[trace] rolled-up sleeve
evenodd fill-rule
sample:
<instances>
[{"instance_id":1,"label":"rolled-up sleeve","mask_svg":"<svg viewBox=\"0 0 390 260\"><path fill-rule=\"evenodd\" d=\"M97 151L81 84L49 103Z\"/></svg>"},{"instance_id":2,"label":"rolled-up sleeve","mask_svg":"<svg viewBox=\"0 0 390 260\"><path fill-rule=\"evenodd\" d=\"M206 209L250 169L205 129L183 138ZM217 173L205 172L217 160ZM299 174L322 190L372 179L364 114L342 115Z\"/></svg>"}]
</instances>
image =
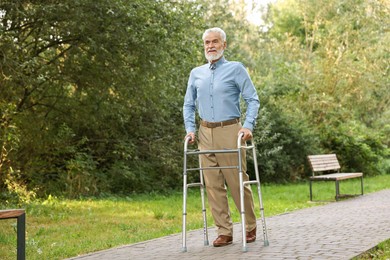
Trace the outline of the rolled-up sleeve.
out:
<instances>
[{"instance_id":1,"label":"rolled-up sleeve","mask_svg":"<svg viewBox=\"0 0 390 260\"><path fill-rule=\"evenodd\" d=\"M245 101L247 106L244 124L243 125L244 128L249 128L252 132L255 127L259 109L260 107L260 103L257 92L251 79L245 67L240 63L236 71L237 75L236 76L236 82L240 89L242 97Z\"/></svg>"},{"instance_id":2,"label":"rolled-up sleeve","mask_svg":"<svg viewBox=\"0 0 390 260\"><path fill-rule=\"evenodd\" d=\"M187 88L184 100L183 111L183 115L185 127L187 133L196 131L195 117L196 107L196 102L197 96L196 89L193 85L193 72L191 72L190 76L188 81Z\"/></svg>"}]
</instances>

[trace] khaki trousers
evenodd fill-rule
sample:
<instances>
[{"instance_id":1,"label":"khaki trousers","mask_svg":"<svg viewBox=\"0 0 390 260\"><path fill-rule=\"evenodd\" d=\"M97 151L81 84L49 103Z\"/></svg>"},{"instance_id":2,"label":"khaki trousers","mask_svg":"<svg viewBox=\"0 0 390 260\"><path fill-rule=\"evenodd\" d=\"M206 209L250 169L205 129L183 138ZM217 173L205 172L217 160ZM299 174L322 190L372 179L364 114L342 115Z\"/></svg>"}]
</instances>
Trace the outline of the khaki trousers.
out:
<instances>
[{"instance_id":1,"label":"khaki trousers","mask_svg":"<svg viewBox=\"0 0 390 260\"><path fill-rule=\"evenodd\" d=\"M205 170L203 171L207 194L208 199L212 215L217 228L218 235L233 236L233 225L228 202L226 185L228 186L233 199L238 210L240 213L240 198L239 173L237 169L217 169L215 170ZM198 135L199 137L199 150L212 150L237 149L237 143L238 133L241 128L241 123L231 125L222 127L210 128L200 126ZM238 166L238 155L235 153L224 153L220 154L210 154L200 155L201 167L224 166ZM250 186L245 186L244 193L245 214L246 222L246 232L252 231L256 226L256 216L254 211L253 196ZM242 157L243 180L246 181L250 178L246 172L246 154L243 150Z\"/></svg>"}]
</instances>

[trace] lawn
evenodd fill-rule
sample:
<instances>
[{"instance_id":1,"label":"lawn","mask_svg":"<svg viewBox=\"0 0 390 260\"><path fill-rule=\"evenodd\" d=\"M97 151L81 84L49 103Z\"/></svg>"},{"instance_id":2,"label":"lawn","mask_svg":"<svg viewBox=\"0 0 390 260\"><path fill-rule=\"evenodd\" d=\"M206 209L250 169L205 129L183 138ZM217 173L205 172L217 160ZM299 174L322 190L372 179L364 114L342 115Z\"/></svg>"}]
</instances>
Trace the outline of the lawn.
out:
<instances>
[{"instance_id":1,"label":"lawn","mask_svg":"<svg viewBox=\"0 0 390 260\"><path fill-rule=\"evenodd\" d=\"M26 242L26 258L30 260L41 259L62 259L91 252L134 243L181 232L182 216L182 194L180 190L179 192L164 195L160 194L134 195L122 197L89 198L74 200L57 198L50 196L45 200L32 203L24 207L27 213ZM309 202L309 186L307 182L298 184L274 185L262 185L262 195L266 217L309 207L317 206L328 202ZM16 223L14 219L0 220L0 260L16 259ZM199 191L194 188L189 190L187 206L187 229L201 229L203 224ZM365 194L390 188L390 175L383 175L364 179ZM313 185L313 195L315 200L334 200L334 183L318 182ZM348 193L358 193L360 189L360 181L356 180L348 180L341 183L341 192ZM239 215L236 210L232 210L233 222L239 222ZM0 204L1 209L16 207L11 205ZM213 222L208 211L208 224L212 226ZM389 243L380 247L388 248ZM177 245L179 251L182 245Z\"/></svg>"},{"instance_id":2,"label":"lawn","mask_svg":"<svg viewBox=\"0 0 390 260\"><path fill-rule=\"evenodd\" d=\"M390 259L390 239L387 240L380 243L375 247L373 249L369 250L358 256L353 258L352 260L375 260L373 259L380 260L386 260Z\"/></svg>"}]
</instances>

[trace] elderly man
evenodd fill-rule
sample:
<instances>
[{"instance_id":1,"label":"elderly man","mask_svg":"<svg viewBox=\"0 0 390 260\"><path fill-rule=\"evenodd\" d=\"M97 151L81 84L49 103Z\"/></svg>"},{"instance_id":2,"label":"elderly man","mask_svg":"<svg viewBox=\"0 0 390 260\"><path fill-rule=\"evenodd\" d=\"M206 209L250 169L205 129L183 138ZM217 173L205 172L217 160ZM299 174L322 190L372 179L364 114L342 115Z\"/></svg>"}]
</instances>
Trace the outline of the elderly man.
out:
<instances>
[{"instance_id":1,"label":"elderly man","mask_svg":"<svg viewBox=\"0 0 390 260\"><path fill-rule=\"evenodd\" d=\"M190 143L194 143L196 138L195 112L197 108L201 120L198 132L198 146L200 150L211 150L236 149L238 134L243 133L243 143L252 137L252 133L257 117L260 104L256 90L245 67L239 62L227 61L223 55L227 45L225 32L219 28L212 28L205 31L203 35L204 52L208 63L195 68L191 71L184 100L183 115L187 136L191 137ZM212 170L204 170L204 176L208 200L215 223L217 227L218 237L212 244L216 247L225 246L231 244L233 240L233 227L228 202L226 185L228 186L236 206L240 210L240 198L239 175L237 169L214 169ZM245 197L246 242L250 243L256 241L256 217L254 212L253 197L250 187L246 186L244 191ZM218 154L208 154L199 156L203 167L224 166L238 165L238 159L236 154L222 153ZM243 126L241 122L240 97L244 99L247 107ZM244 152L242 162L244 177L244 181L249 179L246 170L246 158Z\"/></svg>"}]
</instances>

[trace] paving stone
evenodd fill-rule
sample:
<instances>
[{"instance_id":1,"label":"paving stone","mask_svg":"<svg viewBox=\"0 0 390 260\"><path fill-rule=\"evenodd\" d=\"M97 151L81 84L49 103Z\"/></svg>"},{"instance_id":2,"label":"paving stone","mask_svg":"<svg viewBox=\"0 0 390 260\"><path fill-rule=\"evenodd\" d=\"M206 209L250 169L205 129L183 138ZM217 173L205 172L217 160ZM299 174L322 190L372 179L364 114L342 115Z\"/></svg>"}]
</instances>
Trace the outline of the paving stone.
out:
<instances>
[{"instance_id":1,"label":"paving stone","mask_svg":"<svg viewBox=\"0 0 390 260\"><path fill-rule=\"evenodd\" d=\"M261 220L258 220L258 239L253 243L247 244L248 252L242 252L241 223L234 224L234 236L233 244L225 247L217 248L211 246L204 246L203 235L203 229L187 232L187 252L182 252L182 234L176 234L160 238L74 257L68 260L103 260L110 259L114 260L184 259L224 260L251 259L279 260L286 259L307 260L328 259L347 260L364 252L390 237L390 189L385 190L319 206L303 209L288 213L266 218L266 222L268 233L269 246L264 246ZM209 239L211 245L216 236L216 228L209 228ZM264 204L266 214L266 200Z\"/></svg>"}]
</instances>

